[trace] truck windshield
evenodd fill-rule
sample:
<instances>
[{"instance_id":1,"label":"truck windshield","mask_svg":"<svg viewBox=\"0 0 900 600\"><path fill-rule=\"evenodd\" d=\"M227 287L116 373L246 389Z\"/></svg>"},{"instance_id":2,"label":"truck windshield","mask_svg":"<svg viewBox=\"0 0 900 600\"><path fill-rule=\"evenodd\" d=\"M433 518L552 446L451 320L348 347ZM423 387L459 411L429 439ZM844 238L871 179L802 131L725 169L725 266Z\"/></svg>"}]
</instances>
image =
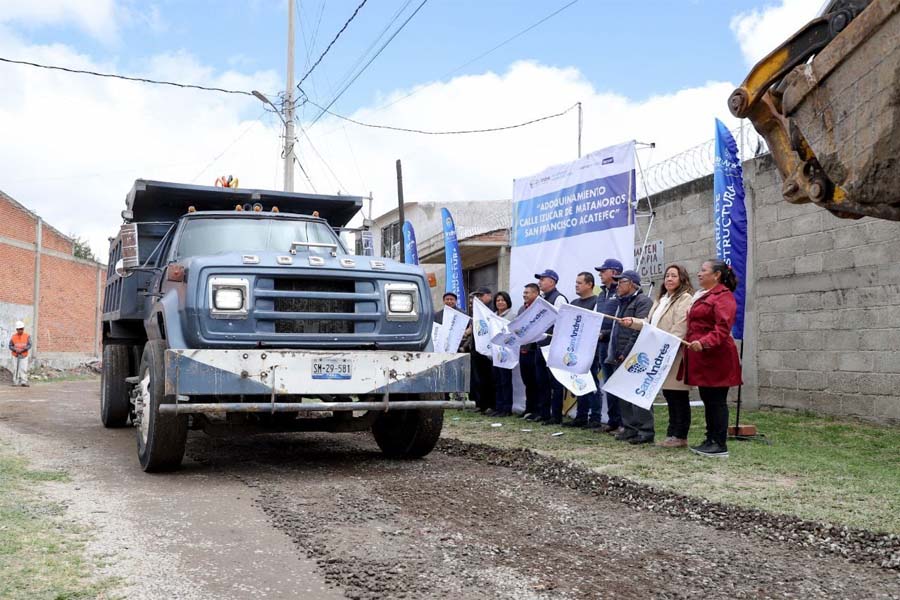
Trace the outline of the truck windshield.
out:
<instances>
[{"instance_id":1,"label":"truck windshield","mask_svg":"<svg viewBox=\"0 0 900 600\"><path fill-rule=\"evenodd\" d=\"M347 254L341 242L328 226L320 222L299 220L254 218L240 217L242 218L193 218L188 220L181 233L176 252L175 259L192 256L209 255L237 252L241 253L270 251L288 253L293 242L303 242L329 244L336 244L338 254ZM297 251L302 253L327 254L332 249L301 246L296 246Z\"/></svg>"}]
</instances>

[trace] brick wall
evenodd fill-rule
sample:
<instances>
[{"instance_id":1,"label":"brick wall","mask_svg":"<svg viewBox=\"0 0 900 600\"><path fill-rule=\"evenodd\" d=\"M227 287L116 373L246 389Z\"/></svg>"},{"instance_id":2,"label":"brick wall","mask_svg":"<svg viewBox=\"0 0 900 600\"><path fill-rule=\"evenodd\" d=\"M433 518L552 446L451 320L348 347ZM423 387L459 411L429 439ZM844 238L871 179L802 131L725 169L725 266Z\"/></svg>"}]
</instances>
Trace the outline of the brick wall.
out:
<instances>
[{"instance_id":1,"label":"brick wall","mask_svg":"<svg viewBox=\"0 0 900 600\"><path fill-rule=\"evenodd\" d=\"M900 422L900 223L865 218L858 220L842 220L813 205L791 205L781 198L781 181L770 157L760 157L743 165L748 207L752 212L744 363L745 399L761 405L860 417L887 422ZM682 263L694 274L703 260L714 254L712 227L712 177L706 177L651 197L656 214L649 240L664 239L665 263ZM647 223L639 221L637 237L642 241Z\"/></svg>"},{"instance_id":2,"label":"brick wall","mask_svg":"<svg viewBox=\"0 0 900 600\"><path fill-rule=\"evenodd\" d=\"M105 275L105 266L95 262L74 258L74 242L48 224L43 223L41 237L40 293L37 300L38 310L38 331L29 331L35 339L37 348L36 357L40 363L67 364L98 355L99 327L98 282L102 282ZM8 319L14 313L28 323L30 330L33 323L37 216L11 198L0 192L0 262L3 266L4 285L0 287L0 307L9 308L0 312ZM11 330L13 323L3 323L0 330ZM19 314L27 309L28 314Z\"/></svg>"}]
</instances>

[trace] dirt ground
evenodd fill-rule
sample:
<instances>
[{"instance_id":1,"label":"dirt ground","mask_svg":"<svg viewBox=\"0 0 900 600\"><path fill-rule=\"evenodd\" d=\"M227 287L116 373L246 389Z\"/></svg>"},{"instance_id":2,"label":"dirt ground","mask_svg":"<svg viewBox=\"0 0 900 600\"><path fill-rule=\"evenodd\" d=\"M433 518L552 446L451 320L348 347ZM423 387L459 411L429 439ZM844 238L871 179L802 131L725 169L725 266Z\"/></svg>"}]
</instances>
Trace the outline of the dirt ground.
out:
<instances>
[{"instance_id":1,"label":"dirt ground","mask_svg":"<svg viewBox=\"0 0 900 600\"><path fill-rule=\"evenodd\" d=\"M99 421L99 383L95 380L33 385L30 389L0 387L0 437L41 467L66 469L72 481L47 485L52 497L67 504L66 518L88 527L95 535L87 551L106 559L106 573L122 577L123 587L117 591L127 598L573 598L900 598L900 573L868 563L858 563L752 533L727 530L701 521L693 522L553 483L526 470L499 466L451 445L421 461L398 462L382 459L369 435L301 434L222 439L192 433L183 470L168 475L146 475L138 467L133 429L104 430Z\"/></svg>"}]
</instances>

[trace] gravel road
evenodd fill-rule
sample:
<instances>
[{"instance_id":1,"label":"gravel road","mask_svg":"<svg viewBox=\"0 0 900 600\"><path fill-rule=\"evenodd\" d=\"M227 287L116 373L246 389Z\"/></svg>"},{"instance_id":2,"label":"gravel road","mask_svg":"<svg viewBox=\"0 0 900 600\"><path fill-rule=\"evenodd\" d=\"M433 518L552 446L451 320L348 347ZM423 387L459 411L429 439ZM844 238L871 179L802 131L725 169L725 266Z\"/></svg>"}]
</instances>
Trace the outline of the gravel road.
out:
<instances>
[{"instance_id":1,"label":"gravel road","mask_svg":"<svg viewBox=\"0 0 900 600\"><path fill-rule=\"evenodd\" d=\"M530 453L499 454L488 449L448 442L425 460L412 462L384 461L368 435L284 435L223 439L191 434L184 468L175 474L144 475L137 465L133 430L104 430L99 422L96 380L0 389L0 436L41 466L67 468L73 481L50 486L50 494L67 505L66 517L88 526L95 534L88 551L111 560L107 572L124 577L127 598L536 598L900 598L900 573L870 560L851 561L822 549L717 520L689 519L582 486L585 473L567 471Z\"/></svg>"}]
</instances>

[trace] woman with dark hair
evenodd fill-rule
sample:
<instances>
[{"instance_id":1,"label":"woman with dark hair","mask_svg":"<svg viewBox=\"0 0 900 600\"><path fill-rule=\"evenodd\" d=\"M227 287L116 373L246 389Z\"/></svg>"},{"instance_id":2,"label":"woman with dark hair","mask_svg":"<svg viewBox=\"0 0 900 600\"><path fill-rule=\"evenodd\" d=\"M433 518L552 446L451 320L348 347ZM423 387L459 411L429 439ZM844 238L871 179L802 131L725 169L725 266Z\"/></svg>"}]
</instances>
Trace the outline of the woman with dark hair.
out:
<instances>
[{"instance_id":1,"label":"woman with dark hair","mask_svg":"<svg viewBox=\"0 0 900 600\"><path fill-rule=\"evenodd\" d=\"M691 447L691 451L700 455L714 457L729 457L726 442L729 416L727 397L729 387L740 385L742 381L740 360L731 332L736 316L737 305L733 293L737 286L737 278L732 268L722 260L712 259L703 263L698 273L699 290L694 297L694 302L688 314L686 341L690 343L689 351L684 354L685 380L687 384L697 386L705 408L706 426L706 440L700 445Z\"/></svg>"},{"instance_id":2,"label":"woman with dark hair","mask_svg":"<svg viewBox=\"0 0 900 600\"><path fill-rule=\"evenodd\" d=\"M687 315L693 301L694 291L685 267L673 263L666 268L663 282L658 297L654 303L647 320L650 324L679 338L684 338L687 332ZM687 438L690 425L691 415L689 400L690 386L683 381L684 376L680 368L682 361L682 349L680 347L661 391L668 405L669 421L666 440L657 443L657 446L668 448L682 448L688 446ZM646 320L625 318L621 325L640 330Z\"/></svg>"},{"instance_id":3,"label":"woman with dark hair","mask_svg":"<svg viewBox=\"0 0 900 600\"><path fill-rule=\"evenodd\" d=\"M493 367L493 375L495 387L495 413L491 416L500 417L512 416L513 401L512 388L512 370L497 367ZM493 301L496 314L505 319L509 318L512 305L511 299L508 293L504 291L500 291L495 294Z\"/></svg>"}]
</instances>

